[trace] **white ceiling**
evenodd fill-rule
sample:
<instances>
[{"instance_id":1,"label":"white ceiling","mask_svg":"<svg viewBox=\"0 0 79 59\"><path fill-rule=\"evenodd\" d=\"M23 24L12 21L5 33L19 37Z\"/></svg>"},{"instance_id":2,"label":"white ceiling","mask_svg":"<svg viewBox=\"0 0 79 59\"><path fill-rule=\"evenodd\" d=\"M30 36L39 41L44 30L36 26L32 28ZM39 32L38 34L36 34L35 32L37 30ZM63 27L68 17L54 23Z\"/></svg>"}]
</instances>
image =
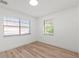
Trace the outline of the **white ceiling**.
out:
<instances>
[{"instance_id":1,"label":"white ceiling","mask_svg":"<svg viewBox=\"0 0 79 59\"><path fill-rule=\"evenodd\" d=\"M34 7L30 6L29 3L30 0L4 0L8 2L8 5L3 5L6 6L8 8L14 9L15 10L20 11L32 16L37 17L43 16L47 15L52 12L52 13L65 9L70 8L78 5L77 4L77 3L79 0L37 0L39 1L39 5Z\"/></svg>"}]
</instances>

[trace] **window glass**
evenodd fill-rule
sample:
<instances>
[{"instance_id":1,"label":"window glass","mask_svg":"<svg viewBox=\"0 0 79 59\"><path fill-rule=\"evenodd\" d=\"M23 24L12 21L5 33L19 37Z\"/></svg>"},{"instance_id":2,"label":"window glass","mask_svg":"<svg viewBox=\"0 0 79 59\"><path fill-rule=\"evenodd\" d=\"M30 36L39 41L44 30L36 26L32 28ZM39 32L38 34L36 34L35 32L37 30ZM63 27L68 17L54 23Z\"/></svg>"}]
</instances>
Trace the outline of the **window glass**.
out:
<instances>
[{"instance_id":1,"label":"window glass","mask_svg":"<svg viewBox=\"0 0 79 59\"><path fill-rule=\"evenodd\" d=\"M21 20L20 24L21 22L21 34L29 34L30 32L30 21L29 20L25 21L27 20Z\"/></svg>"},{"instance_id":2,"label":"window glass","mask_svg":"<svg viewBox=\"0 0 79 59\"><path fill-rule=\"evenodd\" d=\"M18 34L19 36L19 27L11 27L5 26L4 29L4 35L14 35Z\"/></svg>"},{"instance_id":3,"label":"window glass","mask_svg":"<svg viewBox=\"0 0 79 59\"><path fill-rule=\"evenodd\" d=\"M4 20L4 24L3 22L4 26L4 35L19 35L26 34L30 33L30 21L29 20L25 20L17 18L12 18L14 17L8 18L10 17L5 17Z\"/></svg>"},{"instance_id":4,"label":"window glass","mask_svg":"<svg viewBox=\"0 0 79 59\"><path fill-rule=\"evenodd\" d=\"M45 20L44 23L44 30L45 34L53 34L54 30L52 21L48 20Z\"/></svg>"}]
</instances>

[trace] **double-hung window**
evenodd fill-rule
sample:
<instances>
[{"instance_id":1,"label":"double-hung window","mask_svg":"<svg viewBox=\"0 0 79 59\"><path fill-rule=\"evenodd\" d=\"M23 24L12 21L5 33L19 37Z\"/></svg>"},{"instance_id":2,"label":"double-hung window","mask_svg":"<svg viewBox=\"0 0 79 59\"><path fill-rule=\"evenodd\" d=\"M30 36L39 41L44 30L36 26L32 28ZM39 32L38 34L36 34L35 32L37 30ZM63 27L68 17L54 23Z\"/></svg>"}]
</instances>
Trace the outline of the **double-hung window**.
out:
<instances>
[{"instance_id":1,"label":"double-hung window","mask_svg":"<svg viewBox=\"0 0 79 59\"><path fill-rule=\"evenodd\" d=\"M54 29L53 24L51 20L45 20L44 23L44 34L53 35L54 31Z\"/></svg>"},{"instance_id":2,"label":"double-hung window","mask_svg":"<svg viewBox=\"0 0 79 59\"><path fill-rule=\"evenodd\" d=\"M21 34L30 34L30 21L28 20L20 20L20 26L21 30L20 28L21 32L20 30Z\"/></svg>"},{"instance_id":3,"label":"double-hung window","mask_svg":"<svg viewBox=\"0 0 79 59\"><path fill-rule=\"evenodd\" d=\"M4 20L4 25L3 23L4 29L4 36L14 35L18 35L29 34L30 32L30 21L29 20L25 20L17 18L9 17L5 17Z\"/></svg>"}]
</instances>

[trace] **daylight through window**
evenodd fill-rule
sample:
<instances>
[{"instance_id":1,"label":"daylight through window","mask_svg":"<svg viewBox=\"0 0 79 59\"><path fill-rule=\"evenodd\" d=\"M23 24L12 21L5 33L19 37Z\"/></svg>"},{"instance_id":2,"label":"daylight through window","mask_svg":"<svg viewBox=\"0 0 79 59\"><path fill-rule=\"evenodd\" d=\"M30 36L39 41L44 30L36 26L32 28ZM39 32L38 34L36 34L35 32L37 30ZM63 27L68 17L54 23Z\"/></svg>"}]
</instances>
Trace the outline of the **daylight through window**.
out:
<instances>
[{"instance_id":1,"label":"daylight through window","mask_svg":"<svg viewBox=\"0 0 79 59\"><path fill-rule=\"evenodd\" d=\"M50 35L54 33L54 30L52 21L48 20L45 20L44 23L44 33L46 34L50 34Z\"/></svg>"},{"instance_id":2,"label":"daylight through window","mask_svg":"<svg viewBox=\"0 0 79 59\"><path fill-rule=\"evenodd\" d=\"M30 21L29 20L25 20L16 18L5 17L7 18L4 18L4 25L3 23L4 27L4 35L18 35L29 34L30 32Z\"/></svg>"}]
</instances>

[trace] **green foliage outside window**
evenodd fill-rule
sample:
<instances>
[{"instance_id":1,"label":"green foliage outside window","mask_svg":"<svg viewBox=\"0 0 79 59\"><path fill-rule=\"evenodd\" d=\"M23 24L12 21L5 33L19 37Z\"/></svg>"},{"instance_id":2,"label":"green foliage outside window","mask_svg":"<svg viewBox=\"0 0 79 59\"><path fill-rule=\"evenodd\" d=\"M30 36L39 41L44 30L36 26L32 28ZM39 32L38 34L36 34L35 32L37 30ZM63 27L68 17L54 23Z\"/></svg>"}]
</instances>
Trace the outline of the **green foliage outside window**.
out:
<instances>
[{"instance_id":1,"label":"green foliage outside window","mask_svg":"<svg viewBox=\"0 0 79 59\"><path fill-rule=\"evenodd\" d=\"M51 21L49 22L50 21L45 21L44 27L45 29L44 30L46 34L53 34L54 30L53 25Z\"/></svg>"}]
</instances>

